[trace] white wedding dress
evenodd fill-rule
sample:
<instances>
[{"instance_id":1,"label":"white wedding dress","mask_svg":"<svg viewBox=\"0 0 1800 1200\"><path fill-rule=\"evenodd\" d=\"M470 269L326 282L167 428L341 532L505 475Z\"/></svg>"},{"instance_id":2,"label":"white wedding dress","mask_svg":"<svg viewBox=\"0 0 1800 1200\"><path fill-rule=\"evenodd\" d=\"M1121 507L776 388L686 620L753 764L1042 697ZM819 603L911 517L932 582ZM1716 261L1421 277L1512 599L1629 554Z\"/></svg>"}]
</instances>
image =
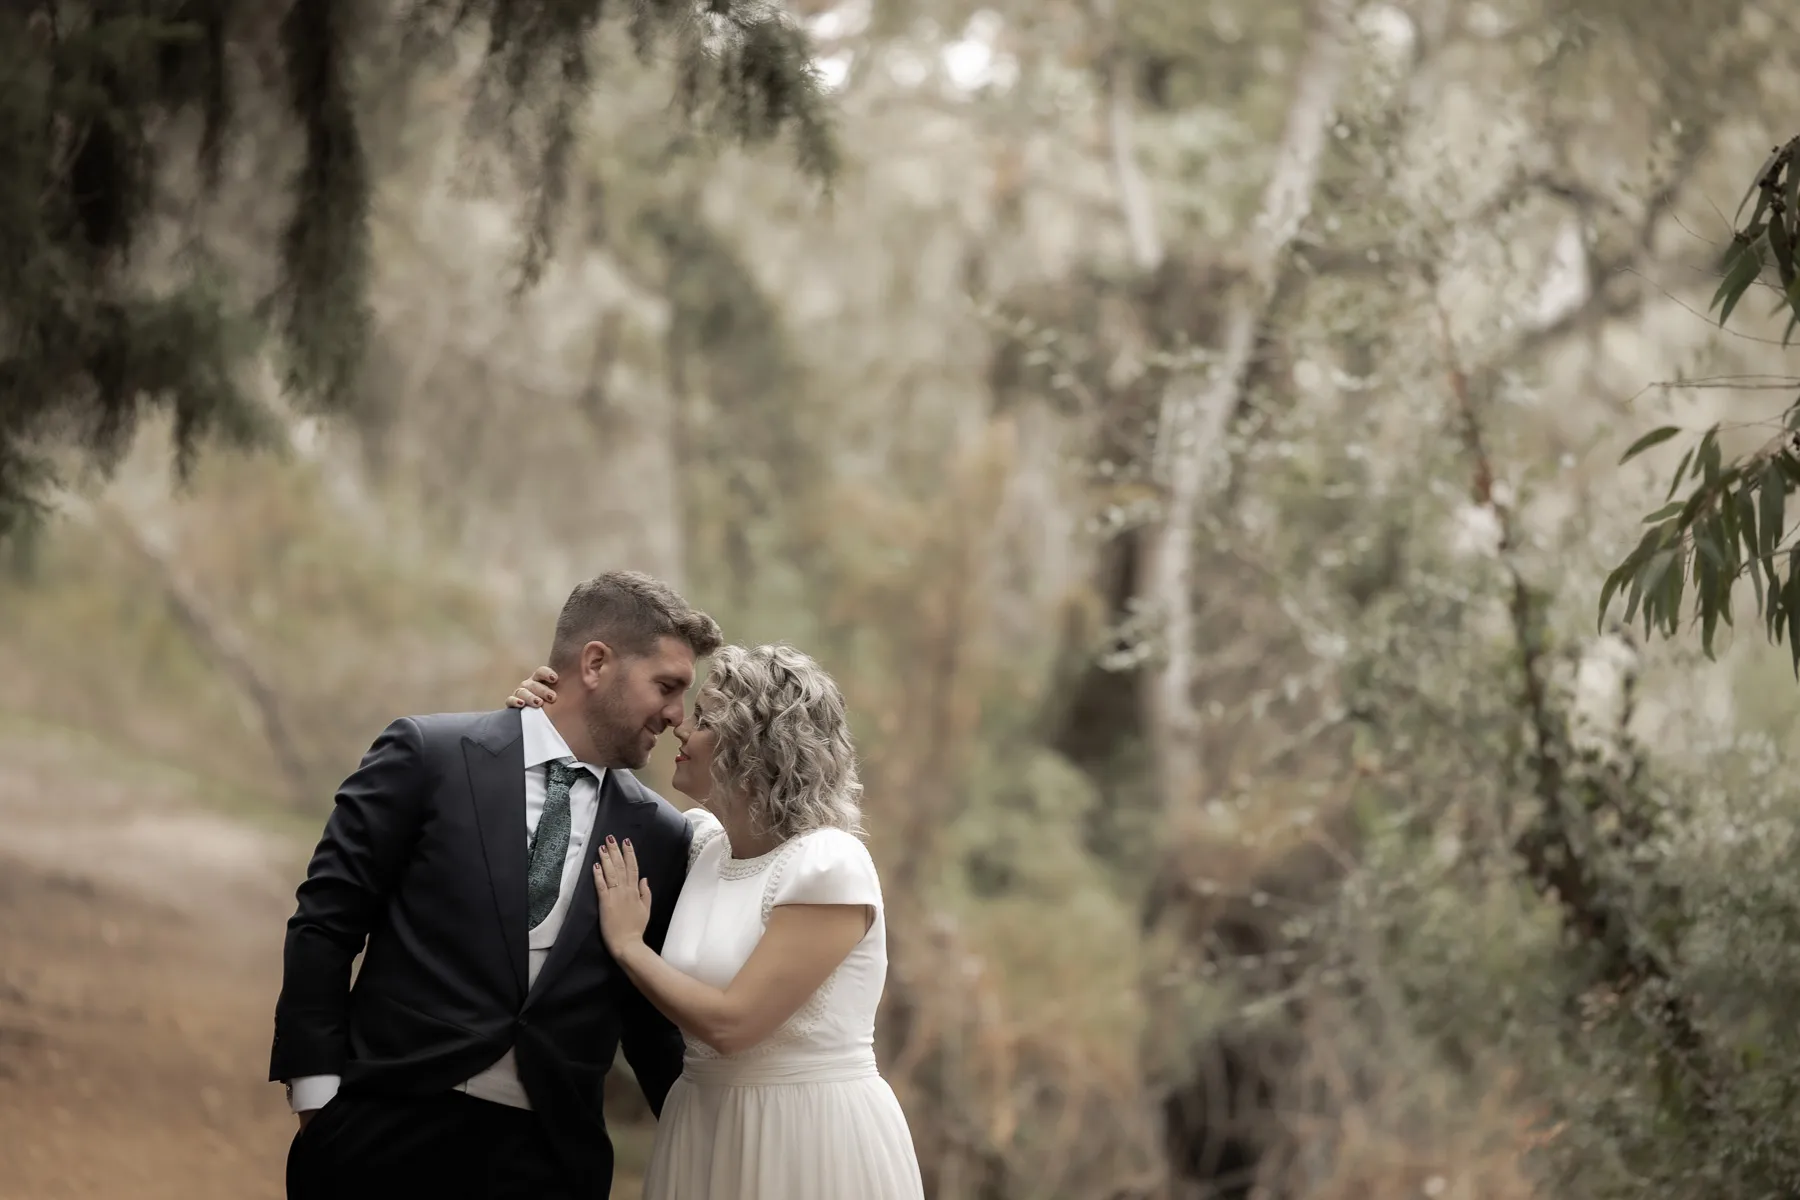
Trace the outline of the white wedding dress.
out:
<instances>
[{"instance_id":1,"label":"white wedding dress","mask_svg":"<svg viewBox=\"0 0 1800 1200\"><path fill-rule=\"evenodd\" d=\"M665 940L663 958L672 966L715 987L726 988L757 946L773 907L786 903L871 905L875 915L867 934L826 982L781 1029L750 1050L727 1057L689 1037L683 1073L665 1101L644 1183L645 1200L923 1200L920 1170L905 1117L891 1089L878 1073L873 1046L874 1022L886 975L885 919L878 876L863 842L839 829L814 830L754 859L733 859L718 821L702 809L686 813L695 830L688 874Z\"/></svg>"}]
</instances>

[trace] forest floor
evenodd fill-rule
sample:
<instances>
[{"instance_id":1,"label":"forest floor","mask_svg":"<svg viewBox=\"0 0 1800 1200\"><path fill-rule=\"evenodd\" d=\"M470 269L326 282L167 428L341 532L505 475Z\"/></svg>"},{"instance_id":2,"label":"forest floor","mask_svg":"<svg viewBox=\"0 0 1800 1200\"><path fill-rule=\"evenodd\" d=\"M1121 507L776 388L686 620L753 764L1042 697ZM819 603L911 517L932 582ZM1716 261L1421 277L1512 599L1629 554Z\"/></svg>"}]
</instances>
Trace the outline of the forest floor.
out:
<instances>
[{"instance_id":1,"label":"forest floor","mask_svg":"<svg viewBox=\"0 0 1800 1200\"><path fill-rule=\"evenodd\" d=\"M180 771L127 759L75 731L11 721L0 725L0 1200L121 1197L253 1198L282 1196L285 1153L295 1127L279 1089L265 1080L273 1001L278 988L282 929L306 849L293 834L191 806Z\"/></svg>"},{"instance_id":2,"label":"forest floor","mask_svg":"<svg viewBox=\"0 0 1800 1200\"><path fill-rule=\"evenodd\" d=\"M279 1087L265 1081L283 931L318 821L277 821L198 807L189 798L208 790L168 765L129 760L83 734L51 725L0 717L0 1200L214 1200L282 1197L285 1158L295 1127ZM643 1131L619 1130L621 1173L613 1194L632 1196L638 1183L627 1174Z\"/></svg>"}]
</instances>

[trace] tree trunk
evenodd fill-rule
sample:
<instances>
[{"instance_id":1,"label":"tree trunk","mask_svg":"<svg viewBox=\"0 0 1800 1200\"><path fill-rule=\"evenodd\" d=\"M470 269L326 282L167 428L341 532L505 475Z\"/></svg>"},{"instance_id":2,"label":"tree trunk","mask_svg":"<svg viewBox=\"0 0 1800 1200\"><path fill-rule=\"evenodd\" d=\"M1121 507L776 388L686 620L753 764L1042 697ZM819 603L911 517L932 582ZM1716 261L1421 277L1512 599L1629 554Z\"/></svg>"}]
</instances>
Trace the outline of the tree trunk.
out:
<instances>
[{"instance_id":1,"label":"tree trunk","mask_svg":"<svg viewBox=\"0 0 1800 1200\"><path fill-rule=\"evenodd\" d=\"M1192 603L1194 547L1203 506L1226 463L1221 444L1250 368L1257 339L1273 298L1283 258L1308 213L1344 74L1349 15L1349 0L1319 0L1314 9L1310 42L1299 69L1282 141L1244 254L1237 294L1224 316L1222 338L1213 361L1205 371L1177 378L1162 398L1155 467L1166 496L1162 519L1148 531L1144 598L1162 632L1162 653L1145 681L1152 747L1164 804L1172 809L1193 802L1201 792L1200 719L1192 693L1197 655L1197 625ZM1124 169L1131 156L1115 143L1115 161L1120 164L1120 192L1135 223L1131 172ZM1122 81L1114 80L1114 139L1130 129L1116 107L1125 93ZM1140 253L1158 249L1156 237L1133 234Z\"/></svg>"},{"instance_id":2,"label":"tree trunk","mask_svg":"<svg viewBox=\"0 0 1800 1200\"><path fill-rule=\"evenodd\" d=\"M103 498L88 506L70 502L65 506L77 513L86 507L88 515L150 568L158 579L173 617L249 706L261 730L292 807L297 811L309 811L313 800L309 772L278 689L260 670L247 640L235 624L208 603L161 540L125 506Z\"/></svg>"},{"instance_id":3,"label":"tree trunk","mask_svg":"<svg viewBox=\"0 0 1800 1200\"><path fill-rule=\"evenodd\" d=\"M1136 155L1135 118L1132 102L1132 81L1118 36L1117 0L1094 0L1095 15L1113 39L1105 61L1103 82L1107 95L1107 131L1111 164L1121 212L1136 267L1147 276L1161 268L1167 253L1160 231L1150 190Z\"/></svg>"}]
</instances>

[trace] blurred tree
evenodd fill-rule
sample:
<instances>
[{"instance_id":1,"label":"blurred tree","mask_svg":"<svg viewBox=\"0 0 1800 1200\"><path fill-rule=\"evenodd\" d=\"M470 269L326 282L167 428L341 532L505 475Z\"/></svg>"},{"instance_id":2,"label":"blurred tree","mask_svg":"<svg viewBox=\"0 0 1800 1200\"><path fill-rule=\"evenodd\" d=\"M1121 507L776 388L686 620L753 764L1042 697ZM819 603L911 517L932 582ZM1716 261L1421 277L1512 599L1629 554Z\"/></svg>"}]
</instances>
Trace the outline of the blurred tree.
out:
<instances>
[{"instance_id":1,"label":"blurred tree","mask_svg":"<svg viewBox=\"0 0 1800 1200\"><path fill-rule=\"evenodd\" d=\"M0 194L0 538L37 513L58 474L51 449L72 446L103 470L116 460L146 405L173 412L179 470L185 473L202 436L251 443L269 428L245 378L249 354L265 324L276 333L281 382L289 395L331 410L352 404L367 337L368 211L374 174L363 125L377 98L356 82L358 66L378 66L388 76L447 65L461 35L486 32L473 127L531 159L526 237L519 263L519 286L533 284L550 254L585 103L599 75L603 36L627 40L641 57L672 42L676 97L685 116L740 142L761 142L791 132L803 171L825 179L835 166L835 148L805 33L767 4L646 0L631 6L586 2L405 0L388 6L300 0L281 8L237 0L151 0L82 4L45 0L0 9L0 114L6 182ZM198 238L178 255L149 254L183 194L190 144L204 195L216 190L231 156L233 125L272 92L286 100L281 132L298 135L299 164L276 201L288 205L275 285L247 304L236 272Z\"/></svg>"},{"instance_id":2,"label":"blurred tree","mask_svg":"<svg viewBox=\"0 0 1800 1200\"><path fill-rule=\"evenodd\" d=\"M1168 149L1194 126L1204 72L1173 78L1168 64L1200 60L1233 33L1215 5L1202 16L1142 1L1095 5L1102 23L1119 23L1099 111L1109 136L1120 227L1139 273L1209 253L1236 271L1186 339L1154 339L1162 381L1130 361L1096 302L1025 312L1010 357L1039 367L1026 384L1097 414L1096 475L1150 485L1147 502L1112 487L1103 529L1137 529L1128 551L1105 562L1115 625L1088 677L1132 670L1151 684L1148 704L1133 706L1121 686L1076 688L1062 749L1100 772L1115 797L1125 763L1108 745L1147 732L1160 806L1175 814L1205 809L1218 828L1268 823L1284 788L1270 779L1309 750L1342 771L1344 729L1387 753L1408 753L1417 717L1393 717L1328 645L1374 645L1404 668L1393 695L1418 687L1421 656L1386 645L1390 606L1420 584L1421 547L1441 512L1395 524L1377 502L1352 513L1344 498L1381 494L1380 472L1346 463L1357 483L1337 492L1321 462L1330 438L1393 457L1400 426L1367 415L1421 393L1420 427L1459 431L1463 408L1485 411L1558 348L1638 313L1658 289L1634 285L1659 258L1672 207L1724 126L1748 105L1770 42L1760 9L1736 4L1700 16L1586 0L1510 6L1505 15L1432 2L1346 11L1311 5L1280 6L1304 31L1257 47L1280 65L1329 51L1334 24L1350 56L1335 113L1329 68L1294 71L1284 137L1267 117L1253 171L1214 175L1221 153L1184 160ZM1571 757L1557 674L1577 644L1556 639L1542 562L1521 546L1541 533L1511 512L1521 481L1480 450L1468 465L1442 465L1448 479L1473 466L1472 505L1498 518L1506 600L1515 639L1492 714L1460 694L1451 706L1469 739L1492 737L1526 819L1507 831L1502 862L1559 904L1577 959L1633 1006L1662 1040L1657 1065L1696 1079L1706 1067L1693 1011L1665 943L1644 933L1647 912L1584 838L1587 824L1639 819L1641 795ZM1533 204L1573 230L1582 286L1543 316L1523 307L1517 258L1482 272L1470 250L1504 217L1516 238ZM1457 140L1453 72L1486 78L1512 47L1520 104L1532 119L1525 153L1483 141L1480 159L1409 171L1412 154L1448 159ZM1651 78L1648 169L1617 168L1576 97L1617 90L1619 74ZM1151 910L1195 907L1219 887L1165 816L1148 853L1170 859L1149 895ZM1207 1183L1219 1131L1202 1109L1171 1113L1171 1169ZM1316 593L1301 583L1313 566L1275 560L1256 542L1290 525L1309 530L1307 556L1344 561L1344 575ZM1200 186L1247 236L1223 253L1181 225L1182 190ZM1291 378L1265 396L1249 376L1285 343L1313 380L1341 371L1339 386ZM1439 323L1443 305L1459 306L1479 367L1466 373ZM1171 1100L1213 1086L1208 1054L1194 1054L1192 1075L1172 1081ZM1250 595L1286 610L1302 638L1271 636ZM1296 491L1276 498L1269 487L1287 460L1308 464ZM1148 416L1152 442L1117 452L1108 437L1116 425L1140 433ZM1132 35L1151 26L1189 32L1149 53ZM1294 743L1258 762L1270 726L1291 722ZM1258 175L1279 180L1256 211L1252 195L1223 199ZM1371 788L1370 812L1410 809L1404 794ZM1337 411L1318 405L1335 387L1372 398ZM1162 1069L1186 1062L1165 1035L1153 1050ZM1314 607L1319 593L1354 601L1329 618ZM1675 1111L1695 1093L1669 1087L1657 1095ZM1003 355L996 382L1011 390L1017 373ZM1445 611L1421 620L1455 626L1465 618ZM1456 769L1445 770L1446 791L1464 787ZM1167 402L1143 405L1145 381ZM1450 396L1426 383L1451 374ZM1217 665L1258 660L1258 673ZM1268 578L1235 579L1248 564Z\"/></svg>"}]
</instances>

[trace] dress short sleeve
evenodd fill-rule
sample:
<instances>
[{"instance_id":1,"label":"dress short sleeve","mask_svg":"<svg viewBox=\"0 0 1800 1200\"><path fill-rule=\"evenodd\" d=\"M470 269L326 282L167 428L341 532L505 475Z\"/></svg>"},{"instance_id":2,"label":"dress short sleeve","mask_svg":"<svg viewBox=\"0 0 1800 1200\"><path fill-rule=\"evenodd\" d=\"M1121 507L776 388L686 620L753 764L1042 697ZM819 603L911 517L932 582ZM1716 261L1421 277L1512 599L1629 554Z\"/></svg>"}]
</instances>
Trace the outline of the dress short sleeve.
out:
<instances>
[{"instance_id":1,"label":"dress short sleeve","mask_svg":"<svg viewBox=\"0 0 1800 1200\"><path fill-rule=\"evenodd\" d=\"M696 807L684 811L682 815L692 829L692 837L688 854L688 868L691 869L706 846L723 832L722 826L716 817L703 808Z\"/></svg>"},{"instance_id":2,"label":"dress short sleeve","mask_svg":"<svg viewBox=\"0 0 1800 1200\"><path fill-rule=\"evenodd\" d=\"M778 868L780 875L770 893L769 907L788 904L866 905L879 909L882 901L879 879L869 852L861 840L846 831L835 829L823 829L806 834Z\"/></svg>"}]
</instances>

